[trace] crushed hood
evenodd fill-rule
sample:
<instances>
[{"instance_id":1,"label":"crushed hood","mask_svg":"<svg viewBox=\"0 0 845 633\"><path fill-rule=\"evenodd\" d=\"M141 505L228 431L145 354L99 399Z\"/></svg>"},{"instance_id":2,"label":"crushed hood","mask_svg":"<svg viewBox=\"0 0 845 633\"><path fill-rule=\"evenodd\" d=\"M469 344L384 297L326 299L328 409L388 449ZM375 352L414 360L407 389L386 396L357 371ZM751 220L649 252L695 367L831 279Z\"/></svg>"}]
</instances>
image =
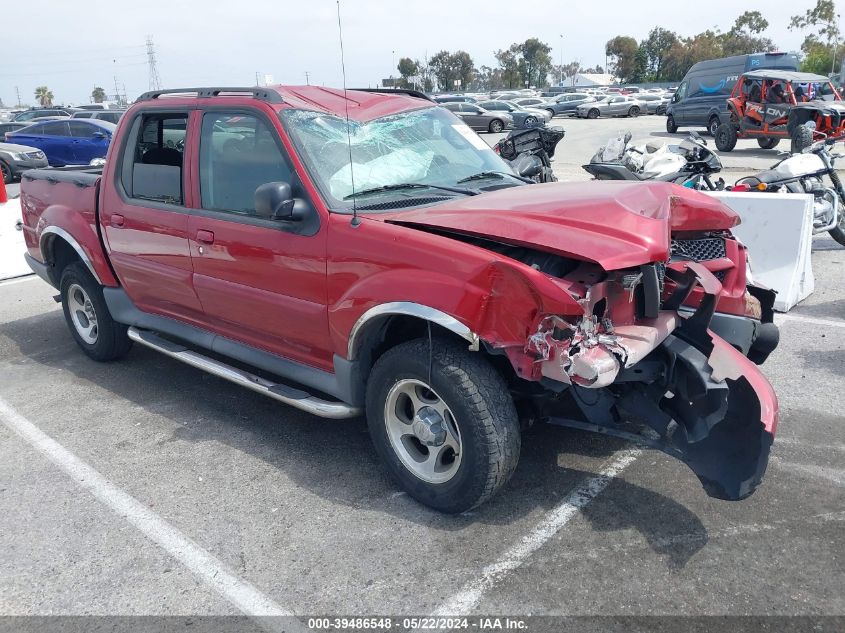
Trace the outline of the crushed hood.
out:
<instances>
[{"instance_id":1,"label":"crushed hood","mask_svg":"<svg viewBox=\"0 0 845 633\"><path fill-rule=\"evenodd\" d=\"M449 201L432 207L377 216L387 222L412 227L425 227L495 240L595 262L607 270L626 268L652 262L669 260L670 230L713 230L729 228L738 224L738 216L720 202L698 192L672 184L659 182L640 183L624 181L602 181L583 183L554 183L515 187Z\"/></svg>"}]
</instances>

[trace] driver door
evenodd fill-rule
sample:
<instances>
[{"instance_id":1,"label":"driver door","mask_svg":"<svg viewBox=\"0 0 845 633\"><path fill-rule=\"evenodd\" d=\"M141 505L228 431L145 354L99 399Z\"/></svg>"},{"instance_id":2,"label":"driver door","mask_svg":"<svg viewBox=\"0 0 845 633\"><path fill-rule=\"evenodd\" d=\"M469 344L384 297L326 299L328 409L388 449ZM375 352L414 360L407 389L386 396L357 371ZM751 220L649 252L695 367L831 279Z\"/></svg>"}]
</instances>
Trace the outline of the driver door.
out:
<instances>
[{"instance_id":1,"label":"driver door","mask_svg":"<svg viewBox=\"0 0 845 633\"><path fill-rule=\"evenodd\" d=\"M255 189L268 182L288 182L295 198L307 200L307 195L285 152L277 131L270 118L256 109L223 110L209 109L201 113L195 196L200 206L188 220L188 234L194 273L193 284L203 308L207 328L221 335L259 349L321 369L331 370L333 366L328 332L325 221L311 235L299 232L303 225L258 216L255 207Z\"/></svg>"}]
</instances>

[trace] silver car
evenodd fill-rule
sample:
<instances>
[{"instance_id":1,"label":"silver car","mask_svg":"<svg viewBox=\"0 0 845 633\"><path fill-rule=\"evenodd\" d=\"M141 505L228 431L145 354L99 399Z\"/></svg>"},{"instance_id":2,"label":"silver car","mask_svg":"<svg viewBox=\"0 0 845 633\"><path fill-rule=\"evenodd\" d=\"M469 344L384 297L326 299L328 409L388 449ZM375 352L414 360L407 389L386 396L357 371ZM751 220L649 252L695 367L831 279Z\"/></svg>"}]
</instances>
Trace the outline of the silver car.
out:
<instances>
[{"instance_id":1,"label":"silver car","mask_svg":"<svg viewBox=\"0 0 845 633\"><path fill-rule=\"evenodd\" d=\"M532 125L539 121L547 122L552 118L551 111L529 107L522 107L511 101L498 100L478 101L477 105L491 112L500 111L510 113L513 117L516 113L525 112L525 124Z\"/></svg>"},{"instance_id":2,"label":"silver car","mask_svg":"<svg viewBox=\"0 0 845 633\"><path fill-rule=\"evenodd\" d=\"M583 104L577 108L576 113L578 117L595 119L601 116L628 116L635 117L642 113L647 111L645 104L633 96L629 95L611 95L597 101Z\"/></svg>"},{"instance_id":3,"label":"silver car","mask_svg":"<svg viewBox=\"0 0 845 633\"><path fill-rule=\"evenodd\" d=\"M636 95L636 99L644 103L648 114L664 114L671 98L661 93L646 93Z\"/></svg>"}]
</instances>

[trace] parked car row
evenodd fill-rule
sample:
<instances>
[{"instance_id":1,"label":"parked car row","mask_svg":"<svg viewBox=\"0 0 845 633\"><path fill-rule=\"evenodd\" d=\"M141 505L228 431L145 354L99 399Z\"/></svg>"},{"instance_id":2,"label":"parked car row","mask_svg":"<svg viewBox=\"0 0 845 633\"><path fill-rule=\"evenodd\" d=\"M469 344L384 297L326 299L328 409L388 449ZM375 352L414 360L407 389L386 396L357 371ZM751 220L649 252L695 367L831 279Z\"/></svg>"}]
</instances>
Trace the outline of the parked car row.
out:
<instances>
[{"instance_id":1,"label":"parked car row","mask_svg":"<svg viewBox=\"0 0 845 633\"><path fill-rule=\"evenodd\" d=\"M653 89L645 90L635 89L607 88L602 90L594 89L586 89L581 92L566 92L547 97L514 93L499 93L482 100L478 95L437 95L433 99L440 104L459 103L476 106L490 112L528 113L528 119L532 124L542 119L547 121L556 116L577 116L585 118L596 118L600 116L636 116L640 114L665 114L673 94L663 89ZM451 108L456 112L461 111L456 108Z\"/></svg>"}]
</instances>

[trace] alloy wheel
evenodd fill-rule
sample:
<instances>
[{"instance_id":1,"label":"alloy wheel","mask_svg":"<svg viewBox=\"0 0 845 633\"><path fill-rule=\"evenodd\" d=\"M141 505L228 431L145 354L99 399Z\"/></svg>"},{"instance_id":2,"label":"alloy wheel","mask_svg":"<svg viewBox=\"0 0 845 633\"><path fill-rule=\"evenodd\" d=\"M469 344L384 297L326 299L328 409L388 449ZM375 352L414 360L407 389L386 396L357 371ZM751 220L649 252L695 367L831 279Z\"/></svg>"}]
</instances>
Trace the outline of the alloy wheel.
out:
<instances>
[{"instance_id":1,"label":"alloy wheel","mask_svg":"<svg viewBox=\"0 0 845 633\"><path fill-rule=\"evenodd\" d=\"M96 344L98 337L98 331L97 316L90 298L83 288L78 284L73 283L68 289L67 296L68 306L72 321L75 328L82 340L91 345Z\"/></svg>"},{"instance_id":2,"label":"alloy wheel","mask_svg":"<svg viewBox=\"0 0 845 633\"><path fill-rule=\"evenodd\" d=\"M429 483L442 484L452 479L459 469L462 457L460 432L451 410L433 389L423 381L415 379L401 379L390 389L385 402L384 418L388 437L392 448L404 467L418 478Z\"/></svg>"}]
</instances>

